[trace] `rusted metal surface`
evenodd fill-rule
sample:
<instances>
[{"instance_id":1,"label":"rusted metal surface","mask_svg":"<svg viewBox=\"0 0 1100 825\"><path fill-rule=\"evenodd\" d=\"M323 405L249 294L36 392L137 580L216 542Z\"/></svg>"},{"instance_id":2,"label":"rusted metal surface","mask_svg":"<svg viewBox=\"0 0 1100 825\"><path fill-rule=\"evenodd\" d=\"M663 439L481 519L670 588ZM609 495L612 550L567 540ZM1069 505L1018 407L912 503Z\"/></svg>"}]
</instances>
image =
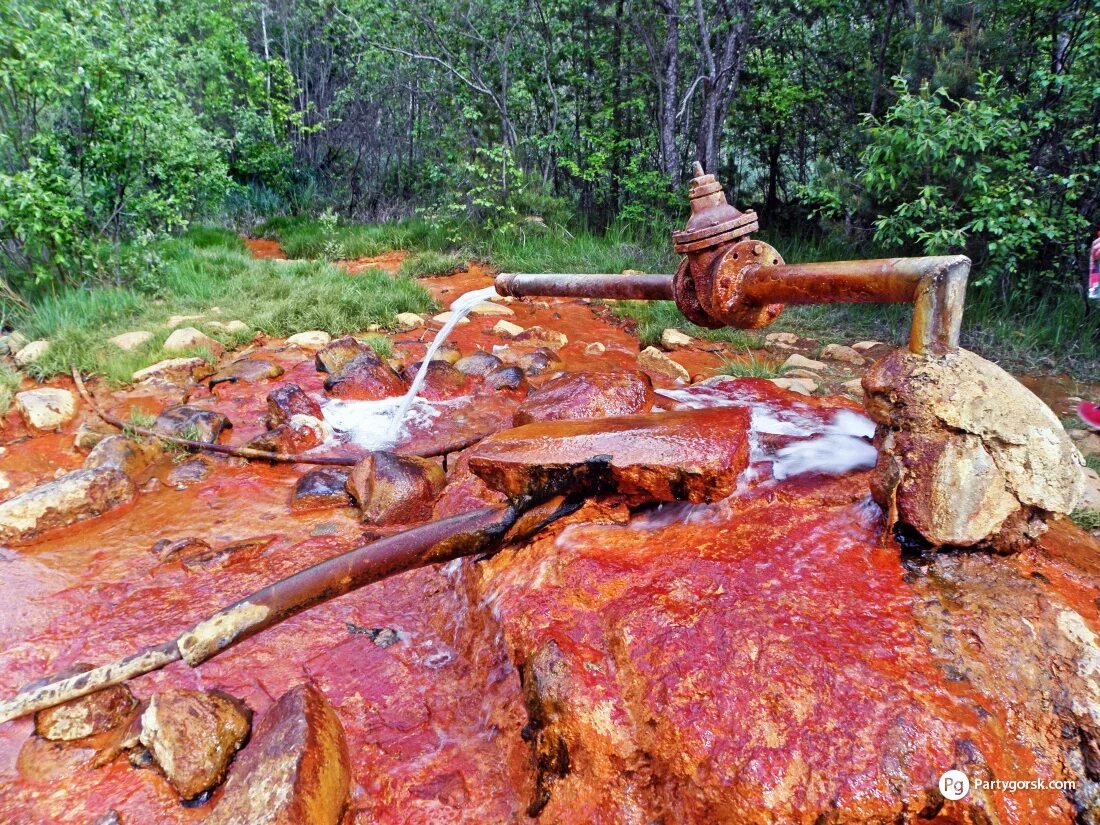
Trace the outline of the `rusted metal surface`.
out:
<instances>
[{"instance_id":1,"label":"rusted metal surface","mask_svg":"<svg viewBox=\"0 0 1100 825\"><path fill-rule=\"evenodd\" d=\"M495 279L495 288L499 295L519 297L535 296L556 297L578 297L635 300L674 300L672 275L581 274L548 273L532 274L502 273Z\"/></svg>"},{"instance_id":2,"label":"rusted metal surface","mask_svg":"<svg viewBox=\"0 0 1100 825\"><path fill-rule=\"evenodd\" d=\"M908 346L913 353L938 355L957 349L970 260L963 256L904 258L786 265L778 250L749 236L759 226L754 212L742 213L728 203L718 181L696 164L696 177L691 180L690 199L692 214L684 230L673 233L674 248L685 255L675 275L559 274L524 275L507 273L498 277L496 287L501 294L516 296L557 296L645 300L674 300L687 319L708 329L729 326L746 329L764 328L776 320L786 304L861 303L912 303L915 308Z\"/></svg>"}]
</instances>

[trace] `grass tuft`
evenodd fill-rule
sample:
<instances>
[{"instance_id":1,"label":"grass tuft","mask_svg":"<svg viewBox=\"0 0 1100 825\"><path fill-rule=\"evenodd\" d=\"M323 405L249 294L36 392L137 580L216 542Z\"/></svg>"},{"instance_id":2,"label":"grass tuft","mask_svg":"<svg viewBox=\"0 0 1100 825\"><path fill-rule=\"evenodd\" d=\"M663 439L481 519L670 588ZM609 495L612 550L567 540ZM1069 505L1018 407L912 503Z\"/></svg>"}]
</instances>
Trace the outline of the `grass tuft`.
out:
<instances>
[{"instance_id":1,"label":"grass tuft","mask_svg":"<svg viewBox=\"0 0 1100 825\"><path fill-rule=\"evenodd\" d=\"M399 270L399 274L409 277L433 277L449 275L456 272L465 270L468 256L461 252L441 252L434 250L428 250L411 255L403 261Z\"/></svg>"},{"instance_id":2,"label":"grass tuft","mask_svg":"<svg viewBox=\"0 0 1100 825\"><path fill-rule=\"evenodd\" d=\"M759 360L750 354L747 358L739 360L727 360L716 370L716 374L738 377L745 377L770 379L780 377L781 369L764 360Z\"/></svg>"},{"instance_id":3,"label":"grass tuft","mask_svg":"<svg viewBox=\"0 0 1100 825\"><path fill-rule=\"evenodd\" d=\"M1100 474L1100 455L1094 454L1085 455L1085 463L1088 468Z\"/></svg>"},{"instance_id":4,"label":"grass tuft","mask_svg":"<svg viewBox=\"0 0 1100 825\"><path fill-rule=\"evenodd\" d=\"M0 363L0 416L3 416L8 410L19 387L21 378L18 372L14 369L6 364Z\"/></svg>"},{"instance_id":5,"label":"grass tuft","mask_svg":"<svg viewBox=\"0 0 1100 825\"><path fill-rule=\"evenodd\" d=\"M1100 529L1100 512L1088 509L1076 509L1070 515L1070 519L1079 527L1089 532Z\"/></svg>"},{"instance_id":6,"label":"grass tuft","mask_svg":"<svg viewBox=\"0 0 1100 825\"><path fill-rule=\"evenodd\" d=\"M713 330L700 327L688 321L680 312L674 303L669 301L618 301L613 304L613 312L618 316L636 321L638 336L644 346L659 344L662 332L668 328L675 328L695 338L703 340L730 343L734 348L744 351L759 349L764 345L760 336L743 330L728 328Z\"/></svg>"}]
</instances>

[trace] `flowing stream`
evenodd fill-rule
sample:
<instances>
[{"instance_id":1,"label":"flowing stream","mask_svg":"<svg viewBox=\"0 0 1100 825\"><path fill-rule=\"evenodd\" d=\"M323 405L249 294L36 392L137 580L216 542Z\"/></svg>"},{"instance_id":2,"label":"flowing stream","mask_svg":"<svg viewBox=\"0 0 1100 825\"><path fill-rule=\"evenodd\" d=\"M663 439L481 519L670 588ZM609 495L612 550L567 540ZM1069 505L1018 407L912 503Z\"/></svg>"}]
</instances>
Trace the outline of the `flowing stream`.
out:
<instances>
[{"instance_id":1,"label":"flowing stream","mask_svg":"<svg viewBox=\"0 0 1100 825\"><path fill-rule=\"evenodd\" d=\"M434 356L456 326L467 316L474 306L497 296L494 286L466 293L455 300L450 307L451 316L436 335L428 349L417 373L407 392L403 397L390 423L388 437L395 441L400 434L405 423L408 412L425 380L428 368Z\"/></svg>"}]
</instances>

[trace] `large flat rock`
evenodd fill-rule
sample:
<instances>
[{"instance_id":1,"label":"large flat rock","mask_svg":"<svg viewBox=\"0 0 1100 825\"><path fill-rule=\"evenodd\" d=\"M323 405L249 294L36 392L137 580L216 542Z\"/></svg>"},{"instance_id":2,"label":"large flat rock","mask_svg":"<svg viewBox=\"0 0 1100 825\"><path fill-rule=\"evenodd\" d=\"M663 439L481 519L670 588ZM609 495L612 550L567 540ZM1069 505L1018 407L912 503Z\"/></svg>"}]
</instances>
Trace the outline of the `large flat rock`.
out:
<instances>
[{"instance_id":1,"label":"large flat rock","mask_svg":"<svg viewBox=\"0 0 1100 825\"><path fill-rule=\"evenodd\" d=\"M659 501L685 500L695 502L715 501L730 495L748 462L749 412L742 408L720 407L644 415L613 417L594 420L536 422L490 436L469 452L469 469L490 487L511 497L545 494L550 489L578 484L592 489L613 489L626 494L640 494Z\"/></svg>"}]
</instances>

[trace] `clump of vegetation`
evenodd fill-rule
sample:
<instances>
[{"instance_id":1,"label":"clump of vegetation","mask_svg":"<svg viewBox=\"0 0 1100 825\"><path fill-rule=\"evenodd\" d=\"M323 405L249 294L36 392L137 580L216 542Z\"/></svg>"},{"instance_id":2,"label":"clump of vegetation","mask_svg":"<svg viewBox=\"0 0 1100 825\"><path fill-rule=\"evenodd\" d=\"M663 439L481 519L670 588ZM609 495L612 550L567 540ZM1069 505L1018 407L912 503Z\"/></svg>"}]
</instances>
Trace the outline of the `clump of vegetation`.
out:
<instances>
[{"instance_id":1,"label":"clump of vegetation","mask_svg":"<svg viewBox=\"0 0 1100 825\"><path fill-rule=\"evenodd\" d=\"M427 250L409 256L402 263L398 273L411 277L432 277L449 275L458 271L464 271L466 267L467 256L461 252L442 252L434 250Z\"/></svg>"},{"instance_id":2,"label":"clump of vegetation","mask_svg":"<svg viewBox=\"0 0 1100 825\"><path fill-rule=\"evenodd\" d=\"M7 412L18 389L20 382L20 376L16 370L0 362L0 416L2 416Z\"/></svg>"},{"instance_id":3,"label":"clump of vegetation","mask_svg":"<svg viewBox=\"0 0 1100 825\"><path fill-rule=\"evenodd\" d=\"M1088 468L1100 474L1100 455L1094 454L1085 455L1085 463Z\"/></svg>"},{"instance_id":4,"label":"clump of vegetation","mask_svg":"<svg viewBox=\"0 0 1100 825\"><path fill-rule=\"evenodd\" d=\"M692 337L704 340L729 343L736 349L745 351L762 348L762 338L753 333L731 328L724 328L713 330L700 327L687 321L672 301L618 301L613 304L613 311L619 317L634 320L637 324L637 335L643 345L658 345L663 331L669 328L675 328Z\"/></svg>"},{"instance_id":5,"label":"clump of vegetation","mask_svg":"<svg viewBox=\"0 0 1100 825\"><path fill-rule=\"evenodd\" d=\"M1077 509L1071 513L1070 518L1077 526L1087 531L1092 531L1100 529L1100 512L1089 509Z\"/></svg>"},{"instance_id":6,"label":"clump of vegetation","mask_svg":"<svg viewBox=\"0 0 1100 825\"><path fill-rule=\"evenodd\" d=\"M362 339L380 358L386 359L393 356L394 350L392 342L386 337L382 335L371 334Z\"/></svg>"},{"instance_id":7,"label":"clump of vegetation","mask_svg":"<svg viewBox=\"0 0 1100 825\"><path fill-rule=\"evenodd\" d=\"M768 379L780 377L781 369L766 360L758 360L753 354L743 359L726 361L716 370L716 374L739 377L763 378Z\"/></svg>"}]
</instances>

